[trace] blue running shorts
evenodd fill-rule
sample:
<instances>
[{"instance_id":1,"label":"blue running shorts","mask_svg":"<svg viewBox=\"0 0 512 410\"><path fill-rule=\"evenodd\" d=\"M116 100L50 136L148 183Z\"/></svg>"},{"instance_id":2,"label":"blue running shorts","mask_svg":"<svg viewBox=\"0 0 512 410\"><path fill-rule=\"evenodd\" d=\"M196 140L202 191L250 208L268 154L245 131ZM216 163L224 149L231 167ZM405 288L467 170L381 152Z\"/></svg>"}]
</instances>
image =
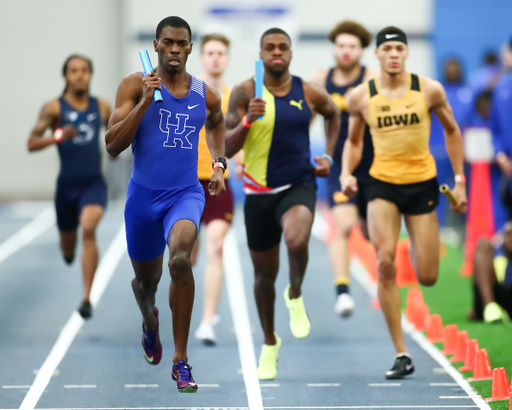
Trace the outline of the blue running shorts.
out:
<instances>
[{"instance_id":1,"label":"blue running shorts","mask_svg":"<svg viewBox=\"0 0 512 410\"><path fill-rule=\"evenodd\" d=\"M163 190L156 190L147 188L130 180L128 187L127 198L125 210L125 221L128 252L131 259L141 262L152 260L164 252L171 229L178 220L188 219L194 222L198 231L200 225L200 221L205 203L205 198L202 186L199 182L194 186L185 189Z\"/></svg>"}]
</instances>

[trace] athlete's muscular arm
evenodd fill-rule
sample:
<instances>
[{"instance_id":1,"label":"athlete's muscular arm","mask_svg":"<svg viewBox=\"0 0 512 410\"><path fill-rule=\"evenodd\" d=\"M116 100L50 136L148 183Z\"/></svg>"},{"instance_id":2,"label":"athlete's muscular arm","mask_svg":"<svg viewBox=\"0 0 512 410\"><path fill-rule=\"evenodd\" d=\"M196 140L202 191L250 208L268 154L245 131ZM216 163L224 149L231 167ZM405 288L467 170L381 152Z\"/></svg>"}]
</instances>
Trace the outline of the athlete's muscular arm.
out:
<instances>
[{"instance_id":1,"label":"athlete's muscular arm","mask_svg":"<svg viewBox=\"0 0 512 410\"><path fill-rule=\"evenodd\" d=\"M324 117L324 121L326 141L325 153L332 158L338 137L341 124L341 115L339 110L332 99L323 86L313 83L303 82L305 97L312 106L315 111ZM319 165L315 167L315 176L325 177L329 174L331 163L326 157L315 157L315 160Z\"/></svg>"},{"instance_id":2,"label":"athlete's muscular arm","mask_svg":"<svg viewBox=\"0 0 512 410\"><path fill-rule=\"evenodd\" d=\"M205 129L206 141L212 158L224 157L224 139L225 135L224 120L221 105L221 98L218 92L206 85L206 100L207 116L205 124ZM208 188L210 195L217 196L226 190L224 178L222 168L215 168L213 171Z\"/></svg>"},{"instance_id":3,"label":"athlete's muscular arm","mask_svg":"<svg viewBox=\"0 0 512 410\"><path fill-rule=\"evenodd\" d=\"M227 129L225 146L226 148L226 156L230 158L243 148L246 138L249 132L249 128L245 127L242 122L242 118L246 115L247 123L252 124L260 116L265 116L265 106L266 102L260 98L253 98L254 92L254 85L252 80L247 80L233 89L230 98L228 111L225 120L225 124Z\"/></svg>"},{"instance_id":4,"label":"athlete's muscular arm","mask_svg":"<svg viewBox=\"0 0 512 410\"><path fill-rule=\"evenodd\" d=\"M30 152L38 151L45 148L50 145L58 143L54 136L44 137L45 132L49 128L55 130L58 126L60 111L60 106L58 100L54 99L46 103L41 109L38 120L32 130L27 142L27 147ZM72 139L76 134L76 129L69 124L63 127L62 139L65 140Z\"/></svg>"},{"instance_id":5,"label":"athlete's muscular arm","mask_svg":"<svg viewBox=\"0 0 512 410\"><path fill-rule=\"evenodd\" d=\"M161 90L161 81L153 72L143 78L141 73L136 73L128 76L123 79L117 91L116 96L115 108L108 123L105 138L107 151L113 157L117 156L131 145L141 119L149 106L153 100L153 92L156 88Z\"/></svg>"},{"instance_id":6,"label":"athlete's muscular arm","mask_svg":"<svg viewBox=\"0 0 512 410\"><path fill-rule=\"evenodd\" d=\"M105 99L101 98L99 99L98 99L101 116L102 124L106 127L108 124L108 122L112 113L112 109L110 103Z\"/></svg>"},{"instance_id":7,"label":"athlete's muscular arm","mask_svg":"<svg viewBox=\"0 0 512 410\"><path fill-rule=\"evenodd\" d=\"M366 102L366 84L363 83L350 92L347 96L347 106L349 114L349 119L348 136L343 148L342 159L342 171L340 180L344 194L352 198L358 192L357 179L352 174L361 160L363 151L364 133L366 123L363 114L363 108Z\"/></svg>"},{"instance_id":8,"label":"athlete's muscular arm","mask_svg":"<svg viewBox=\"0 0 512 410\"><path fill-rule=\"evenodd\" d=\"M454 117L452 109L447 99L445 91L443 87L439 82L426 78L422 78L422 81L427 105L435 114L444 128L446 148L452 164L453 170L455 175L459 175L464 173L464 147L461 132ZM451 209L458 213L465 213L467 210L467 199L465 181L456 182L453 192L454 196L457 200L457 204L451 205Z\"/></svg>"}]
</instances>

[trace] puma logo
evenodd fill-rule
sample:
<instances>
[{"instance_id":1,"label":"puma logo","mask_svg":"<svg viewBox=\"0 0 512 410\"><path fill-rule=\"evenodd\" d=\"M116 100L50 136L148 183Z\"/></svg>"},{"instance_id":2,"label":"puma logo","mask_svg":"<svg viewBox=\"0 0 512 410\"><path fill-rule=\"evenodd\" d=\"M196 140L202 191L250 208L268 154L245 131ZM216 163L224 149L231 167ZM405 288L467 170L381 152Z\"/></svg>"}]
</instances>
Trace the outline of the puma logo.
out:
<instances>
[{"instance_id":1,"label":"puma logo","mask_svg":"<svg viewBox=\"0 0 512 410\"><path fill-rule=\"evenodd\" d=\"M294 106L298 108L300 109L298 110L302 110L302 105L303 101L302 98L299 102L292 100L290 101L290 105Z\"/></svg>"}]
</instances>

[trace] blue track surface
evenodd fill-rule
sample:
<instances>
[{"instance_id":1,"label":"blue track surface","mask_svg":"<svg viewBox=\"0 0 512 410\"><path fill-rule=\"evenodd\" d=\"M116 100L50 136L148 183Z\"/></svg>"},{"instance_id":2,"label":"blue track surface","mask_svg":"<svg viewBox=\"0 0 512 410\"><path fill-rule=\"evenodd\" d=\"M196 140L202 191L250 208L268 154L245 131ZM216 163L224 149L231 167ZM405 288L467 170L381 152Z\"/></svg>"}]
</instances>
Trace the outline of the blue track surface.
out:
<instances>
[{"instance_id":1,"label":"blue track surface","mask_svg":"<svg viewBox=\"0 0 512 410\"><path fill-rule=\"evenodd\" d=\"M417 371L410 379L390 383L383 377L394 361L394 350L381 312L370 309L371 296L356 282L351 289L356 302L356 312L349 320L342 320L333 314L334 296L327 247L313 238L310 245L310 262L303 289L304 298L312 324L311 334L303 340L294 339L290 331L282 293L287 283L288 267L286 253L282 248L282 261L276 289L276 329L283 341L279 359L279 374L275 380L260 384L263 408L362 408L477 408L467 395L414 340L408 337L406 342L413 356ZM160 366L150 366L145 362L140 348L141 320L130 286L133 273L128 257L124 254L94 312L94 317L80 329L39 399L35 408L49 409L108 408L120 409L133 408L249 408L231 310L225 288L219 309L221 320L216 329L218 343L217 347L205 347L192 337L189 344L189 358L199 390L195 395L179 394L170 376L172 352L171 316L168 304L169 275L164 273L156 299L161 313L161 333L164 355ZM0 409L19 409L34 379L34 373L45 362L61 331L80 301L82 287L79 259L70 267L65 265L59 252L57 229L52 226L32 242L18 250L0 263ZM252 294L253 274L245 237L242 210L237 209L234 225L242 266L243 278L256 358L261 348L262 335ZM38 204L22 208L18 205L0 204L0 250L4 242L50 204ZM111 204L100 226L98 236L100 251L103 256L123 222L123 204ZM198 326L202 309L202 274L204 266L203 251L195 269L196 296L191 335Z\"/></svg>"}]
</instances>

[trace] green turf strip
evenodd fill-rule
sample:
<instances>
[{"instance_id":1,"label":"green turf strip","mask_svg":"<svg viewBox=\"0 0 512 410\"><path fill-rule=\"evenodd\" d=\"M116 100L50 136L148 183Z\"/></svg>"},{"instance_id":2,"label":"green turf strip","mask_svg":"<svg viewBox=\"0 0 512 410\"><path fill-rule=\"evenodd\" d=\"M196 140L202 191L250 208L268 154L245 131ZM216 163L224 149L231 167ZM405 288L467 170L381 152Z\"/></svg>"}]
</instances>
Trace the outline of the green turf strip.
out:
<instances>
[{"instance_id":1,"label":"green turf strip","mask_svg":"<svg viewBox=\"0 0 512 410\"><path fill-rule=\"evenodd\" d=\"M473 295L471 278L461 276L459 271L463 261L463 255L460 249L447 247L447 254L441 259L439 279L434 287L422 287L425 301L429 308L431 314L436 313L440 314L444 325L451 324L456 324L459 330L467 330L470 339L478 339L479 347L487 349L492 368L505 367L510 382L512 367L512 324L501 324L489 325L482 322L475 322L468 320L466 316L470 309L473 301ZM491 397L491 381L486 381L471 383L482 397ZM509 410L509 401L490 403L491 408ZM401 288L402 307L405 308L406 296L408 288ZM472 376L472 372L462 373L466 378ZM443 344L435 344L442 349ZM457 368L463 364L455 363Z\"/></svg>"}]
</instances>

